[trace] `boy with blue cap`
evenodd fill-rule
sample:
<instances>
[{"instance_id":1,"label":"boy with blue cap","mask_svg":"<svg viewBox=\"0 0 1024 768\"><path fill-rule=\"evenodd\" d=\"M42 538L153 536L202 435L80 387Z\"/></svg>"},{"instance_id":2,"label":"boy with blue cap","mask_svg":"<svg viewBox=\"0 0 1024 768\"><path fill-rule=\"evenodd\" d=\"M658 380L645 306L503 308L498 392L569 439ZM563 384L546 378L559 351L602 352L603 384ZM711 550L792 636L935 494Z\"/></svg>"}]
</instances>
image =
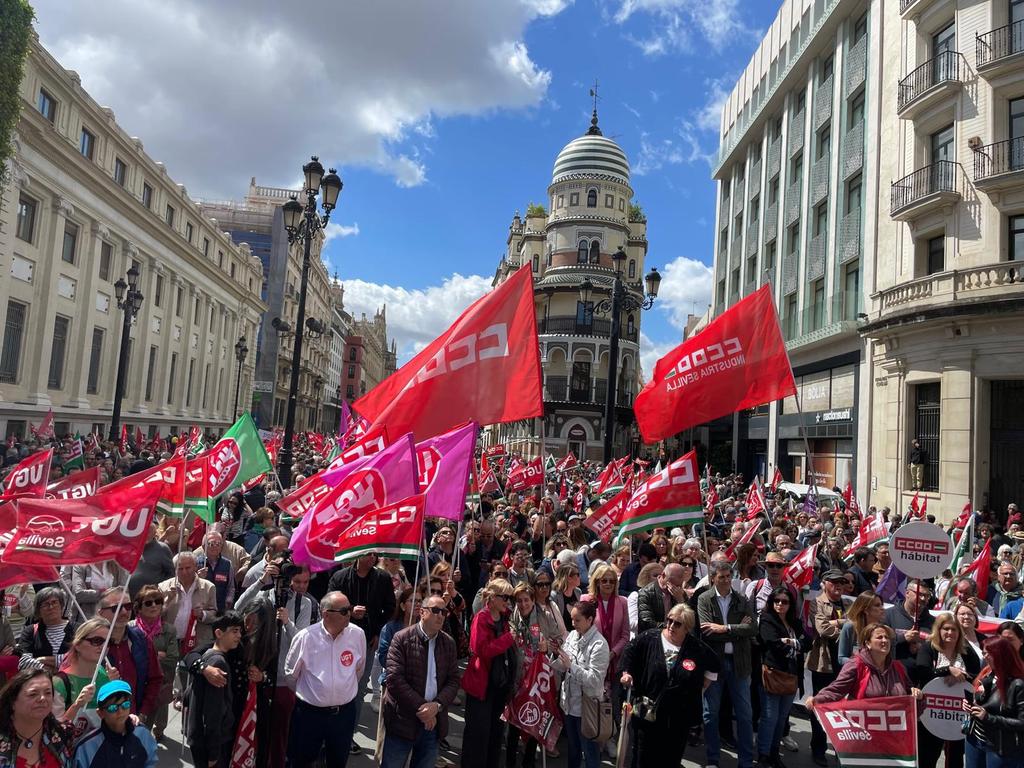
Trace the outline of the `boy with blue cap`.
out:
<instances>
[{"instance_id":1,"label":"boy with blue cap","mask_svg":"<svg viewBox=\"0 0 1024 768\"><path fill-rule=\"evenodd\" d=\"M155 768L157 761L157 743L148 730L131 717L132 703L132 689L126 681L116 680L104 684L100 689L97 696L99 714L101 721L100 727L85 736L78 744L75 755L75 768Z\"/></svg>"}]
</instances>

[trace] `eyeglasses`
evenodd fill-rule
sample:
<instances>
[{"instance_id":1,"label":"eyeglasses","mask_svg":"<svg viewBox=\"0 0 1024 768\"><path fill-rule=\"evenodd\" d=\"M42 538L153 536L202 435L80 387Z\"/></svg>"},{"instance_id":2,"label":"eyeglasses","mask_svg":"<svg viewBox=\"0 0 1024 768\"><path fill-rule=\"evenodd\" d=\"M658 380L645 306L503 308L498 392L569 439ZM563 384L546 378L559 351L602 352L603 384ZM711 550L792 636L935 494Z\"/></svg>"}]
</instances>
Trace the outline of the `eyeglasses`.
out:
<instances>
[{"instance_id":1,"label":"eyeglasses","mask_svg":"<svg viewBox=\"0 0 1024 768\"><path fill-rule=\"evenodd\" d=\"M769 569L780 569L784 567L784 564L780 563L765 563L765 567Z\"/></svg>"},{"instance_id":2,"label":"eyeglasses","mask_svg":"<svg viewBox=\"0 0 1024 768\"><path fill-rule=\"evenodd\" d=\"M60 600L55 598L52 598L40 604L41 609L56 607L61 607L62 604Z\"/></svg>"},{"instance_id":3,"label":"eyeglasses","mask_svg":"<svg viewBox=\"0 0 1024 768\"><path fill-rule=\"evenodd\" d=\"M672 619L667 619L666 624L670 629L681 628L685 626L682 622Z\"/></svg>"},{"instance_id":4,"label":"eyeglasses","mask_svg":"<svg viewBox=\"0 0 1024 768\"><path fill-rule=\"evenodd\" d=\"M160 606L164 605L164 598L157 598L155 599L151 599L145 600L141 602L142 607L151 607L155 605Z\"/></svg>"},{"instance_id":5,"label":"eyeglasses","mask_svg":"<svg viewBox=\"0 0 1024 768\"><path fill-rule=\"evenodd\" d=\"M88 643L94 647L101 647L106 641L106 637L95 636L85 637L82 642Z\"/></svg>"},{"instance_id":6,"label":"eyeglasses","mask_svg":"<svg viewBox=\"0 0 1024 768\"><path fill-rule=\"evenodd\" d=\"M511 595L503 594L498 594L493 596L507 602L511 601Z\"/></svg>"},{"instance_id":7,"label":"eyeglasses","mask_svg":"<svg viewBox=\"0 0 1024 768\"><path fill-rule=\"evenodd\" d=\"M683 561L678 564L682 567L687 567L692 569L695 568L695 564L691 561Z\"/></svg>"},{"instance_id":8,"label":"eyeglasses","mask_svg":"<svg viewBox=\"0 0 1024 768\"><path fill-rule=\"evenodd\" d=\"M129 699L122 702L104 705L103 704L103 709L107 712L111 714L117 713L120 710L130 710L132 706L132 701Z\"/></svg>"},{"instance_id":9,"label":"eyeglasses","mask_svg":"<svg viewBox=\"0 0 1024 768\"><path fill-rule=\"evenodd\" d=\"M610 584L614 585L618 581L614 578L604 578L596 580L601 584Z\"/></svg>"},{"instance_id":10,"label":"eyeglasses","mask_svg":"<svg viewBox=\"0 0 1024 768\"><path fill-rule=\"evenodd\" d=\"M434 615L448 615L448 609L440 607L433 606L429 607L425 606L421 606L422 609L428 611Z\"/></svg>"},{"instance_id":11,"label":"eyeglasses","mask_svg":"<svg viewBox=\"0 0 1024 768\"><path fill-rule=\"evenodd\" d=\"M341 608L325 608L322 613L335 613L344 616L349 615L352 610L350 606L346 606Z\"/></svg>"},{"instance_id":12,"label":"eyeglasses","mask_svg":"<svg viewBox=\"0 0 1024 768\"><path fill-rule=\"evenodd\" d=\"M506 571L494 571L493 574L496 577L506 577L508 576L508 572Z\"/></svg>"},{"instance_id":13,"label":"eyeglasses","mask_svg":"<svg viewBox=\"0 0 1024 768\"><path fill-rule=\"evenodd\" d=\"M132 609L132 605L129 603L122 603L120 607L122 613L126 612L130 613ZM102 606L98 609L102 612L112 612L116 610L117 606Z\"/></svg>"}]
</instances>

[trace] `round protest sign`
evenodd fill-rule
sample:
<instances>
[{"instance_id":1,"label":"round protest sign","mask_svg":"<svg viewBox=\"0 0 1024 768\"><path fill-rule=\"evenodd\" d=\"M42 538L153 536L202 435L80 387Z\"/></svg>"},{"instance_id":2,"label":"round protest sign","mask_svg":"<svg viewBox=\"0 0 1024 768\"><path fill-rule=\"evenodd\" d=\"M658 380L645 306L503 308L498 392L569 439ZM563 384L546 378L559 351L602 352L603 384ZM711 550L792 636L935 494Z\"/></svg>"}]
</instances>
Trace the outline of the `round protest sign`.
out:
<instances>
[{"instance_id":1,"label":"round protest sign","mask_svg":"<svg viewBox=\"0 0 1024 768\"><path fill-rule=\"evenodd\" d=\"M927 522L915 521L900 527L890 538L890 555L892 562L902 573L911 578L927 579L937 577L950 566L953 555L953 547L950 539L944 531L936 525Z\"/></svg>"},{"instance_id":2,"label":"round protest sign","mask_svg":"<svg viewBox=\"0 0 1024 768\"><path fill-rule=\"evenodd\" d=\"M922 688L922 695L925 706L919 720L931 734L944 741L956 741L963 740L962 726L967 716L962 707L963 698L971 693L971 687L965 683L958 683L951 686L947 684L947 677L939 677L932 680Z\"/></svg>"}]
</instances>

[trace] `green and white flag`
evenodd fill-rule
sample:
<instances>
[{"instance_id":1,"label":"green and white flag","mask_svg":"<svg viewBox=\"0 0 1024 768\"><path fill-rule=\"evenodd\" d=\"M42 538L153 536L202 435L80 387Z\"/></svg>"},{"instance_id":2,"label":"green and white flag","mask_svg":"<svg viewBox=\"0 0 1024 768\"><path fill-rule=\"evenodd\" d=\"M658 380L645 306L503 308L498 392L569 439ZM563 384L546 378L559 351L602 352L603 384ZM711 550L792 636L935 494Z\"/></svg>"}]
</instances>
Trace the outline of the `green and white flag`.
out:
<instances>
[{"instance_id":1,"label":"green and white flag","mask_svg":"<svg viewBox=\"0 0 1024 768\"><path fill-rule=\"evenodd\" d=\"M249 412L245 412L214 446L209 453L209 467L208 478L209 498L214 499L233 489L241 487L243 483L264 473L269 473L274 470Z\"/></svg>"},{"instance_id":2,"label":"green and white flag","mask_svg":"<svg viewBox=\"0 0 1024 768\"><path fill-rule=\"evenodd\" d=\"M956 576L961 568L973 559L973 551L972 547L974 536L974 517L972 514L966 526L960 536L959 540L952 540L955 546L953 559L950 566L951 573ZM955 537L955 528L951 533L951 538Z\"/></svg>"},{"instance_id":3,"label":"green and white flag","mask_svg":"<svg viewBox=\"0 0 1024 768\"><path fill-rule=\"evenodd\" d=\"M552 454L548 454L545 460L545 474L555 472L557 468L557 464Z\"/></svg>"},{"instance_id":4,"label":"green and white flag","mask_svg":"<svg viewBox=\"0 0 1024 768\"><path fill-rule=\"evenodd\" d=\"M63 465L65 473L73 471L85 469L83 444L80 437L76 436L68 450Z\"/></svg>"}]
</instances>

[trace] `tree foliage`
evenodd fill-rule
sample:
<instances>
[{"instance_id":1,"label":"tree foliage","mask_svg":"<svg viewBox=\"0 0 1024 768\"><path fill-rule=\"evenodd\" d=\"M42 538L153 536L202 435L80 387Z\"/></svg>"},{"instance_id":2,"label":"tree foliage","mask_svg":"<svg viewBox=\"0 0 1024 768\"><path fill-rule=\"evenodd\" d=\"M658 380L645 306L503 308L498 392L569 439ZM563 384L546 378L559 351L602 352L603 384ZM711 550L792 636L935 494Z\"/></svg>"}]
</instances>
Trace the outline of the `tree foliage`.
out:
<instances>
[{"instance_id":1,"label":"tree foliage","mask_svg":"<svg viewBox=\"0 0 1024 768\"><path fill-rule=\"evenodd\" d=\"M20 87L24 72L24 64L29 49L34 12L27 0L0 0L0 174L5 174L7 161L12 152L12 135L17 124L20 110Z\"/></svg>"},{"instance_id":2,"label":"tree foliage","mask_svg":"<svg viewBox=\"0 0 1024 768\"><path fill-rule=\"evenodd\" d=\"M647 220L640 203L631 203L629 207L629 214L628 218L629 222L633 222L646 223Z\"/></svg>"},{"instance_id":3,"label":"tree foliage","mask_svg":"<svg viewBox=\"0 0 1024 768\"><path fill-rule=\"evenodd\" d=\"M546 208L541 204L537 204L530 202L527 207L527 217L534 217L538 216L543 217L547 217L548 213Z\"/></svg>"}]
</instances>

